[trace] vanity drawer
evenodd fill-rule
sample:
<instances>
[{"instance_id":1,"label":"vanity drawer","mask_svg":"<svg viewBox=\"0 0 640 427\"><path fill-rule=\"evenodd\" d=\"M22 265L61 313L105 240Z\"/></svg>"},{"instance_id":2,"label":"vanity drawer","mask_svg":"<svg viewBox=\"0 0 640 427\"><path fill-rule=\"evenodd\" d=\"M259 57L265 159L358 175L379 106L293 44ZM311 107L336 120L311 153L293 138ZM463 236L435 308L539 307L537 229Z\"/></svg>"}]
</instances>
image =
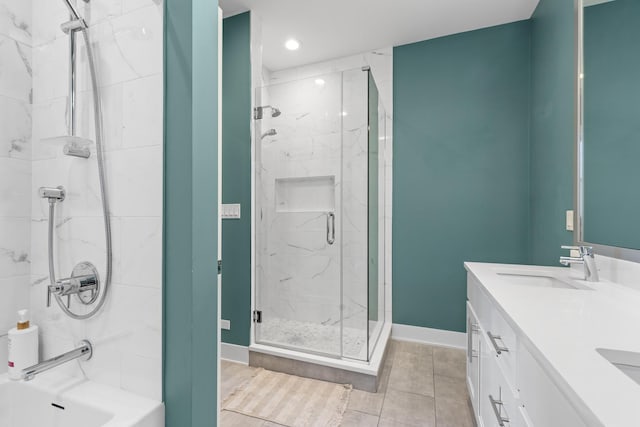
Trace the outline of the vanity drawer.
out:
<instances>
[{"instance_id":1,"label":"vanity drawer","mask_svg":"<svg viewBox=\"0 0 640 427\"><path fill-rule=\"evenodd\" d=\"M517 364L518 342L516 333L513 329L507 322L498 310L494 308L491 312L491 323L485 327L487 336L487 344L497 357L498 366L503 370L506 380L514 393L517 393L517 378L516 374Z\"/></svg>"},{"instance_id":2,"label":"vanity drawer","mask_svg":"<svg viewBox=\"0 0 640 427\"><path fill-rule=\"evenodd\" d=\"M467 288L468 303L475 314L479 324L485 332L485 341L489 351L491 351L498 360L498 365L504 373L506 379L513 392L517 393L516 375L517 337L515 332L486 294L477 279L472 275L468 273Z\"/></svg>"},{"instance_id":3,"label":"vanity drawer","mask_svg":"<svg viewBox=\"0 0 640 427\"><path fill-rule=\"evenodd\" d=\"M511 427L519 427L523 425L517 396L513 392L511 386L506 379L503 370L500 368L498 358L491 348L487 348L483 353L481 364L482 376L480 402L480 411L481 425L485 427L496 427L500 426Z\"/></svg>"}]
</instances>

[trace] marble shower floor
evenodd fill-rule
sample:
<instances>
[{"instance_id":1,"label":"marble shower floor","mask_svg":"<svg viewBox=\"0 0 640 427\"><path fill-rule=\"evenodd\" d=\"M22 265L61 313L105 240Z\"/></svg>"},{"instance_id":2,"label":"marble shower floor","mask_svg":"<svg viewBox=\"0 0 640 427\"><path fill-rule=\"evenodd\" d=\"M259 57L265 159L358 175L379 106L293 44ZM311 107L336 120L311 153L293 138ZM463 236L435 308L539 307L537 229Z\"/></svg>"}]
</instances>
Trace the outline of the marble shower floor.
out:
<instances>
[{"instance_id":1,"label":"marble shower floor","mask_svg":"<svg viewBox=\"0 0 640 427\"><path fill-rule=\"evenodd\" d=\"M264 343L271 343L275 345L282 345L304 350L339 356L341 355L341 337L339 325L331 325L276 318L264 319L260 325L259 342ZM342 347L344 356L361 360L366 360L367 330L361 329L345 327Z\"/></svg>"},{"instance_id":2,"label":"marble shower floor","mask_svg":"<svg viewBox=\"0 0 640 427\"><path fill-rule=\"evenodd\" d=\"M344 415L342 427L475 427L466 388L465 377L466 366L464 350L445 348L390 340L388 357L384 367L378 393L370 393L354 390L350 397L350 402ZM223 400L241 384L251 378L255 368L222 360L221 381L221 400ZM221 412L221 427L283 427L276 424L226 411Z\"/></svg>"}]
</instances>

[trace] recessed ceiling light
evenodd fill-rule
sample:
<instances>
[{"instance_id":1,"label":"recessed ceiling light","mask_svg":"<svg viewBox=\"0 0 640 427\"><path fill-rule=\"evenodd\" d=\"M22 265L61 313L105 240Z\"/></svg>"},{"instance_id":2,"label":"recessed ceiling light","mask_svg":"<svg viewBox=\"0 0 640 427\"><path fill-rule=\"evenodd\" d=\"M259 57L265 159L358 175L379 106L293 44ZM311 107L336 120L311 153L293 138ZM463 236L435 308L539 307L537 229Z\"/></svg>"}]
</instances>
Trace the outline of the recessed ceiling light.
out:
<instances>
[{"instance_id":1,"label":"recessed ceiling light","mask_svg":"<svg viewBox=\"0 0 640 427\"><path fill-rule=\"evenodd\" d=\"M325 84L325 80L319 78L315 80L315 84L319 86L324 86Z\"/></svg>"},{"instance_id":2,"label":"recessed ceiling light","mask_svg":"<svg viewBox=\"0 0 640 427\"><path fill-rule=\"evenodd\" d=\"M301 44L300 43L298 40L294 39L290 39L286 41L285 46L288 50L294 51L299 49Z\"/></svg>"}]
</instances>

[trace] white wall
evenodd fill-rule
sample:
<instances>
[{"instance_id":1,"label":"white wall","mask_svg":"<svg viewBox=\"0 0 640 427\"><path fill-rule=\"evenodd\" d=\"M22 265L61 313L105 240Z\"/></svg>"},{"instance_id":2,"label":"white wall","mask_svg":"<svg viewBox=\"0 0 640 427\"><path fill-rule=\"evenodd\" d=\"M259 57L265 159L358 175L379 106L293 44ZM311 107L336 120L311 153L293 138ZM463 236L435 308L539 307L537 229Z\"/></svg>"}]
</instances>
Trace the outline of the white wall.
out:
<instances>
[{"instance_id":1,"label":"white wall","mask_svg":"<svg viewBox=\"0 0 640 427\"><path fill-rule=\"evenodd\" d=\"M81 365L75 362L64 368L70 373L156 399L161 399L162 309L162 252L163 94L162 68L163 36L162 3L158 0L104 0L78 3L80 11L89 23L91 40L95 51L102 95L106 169L113 235L113 282L105 306L97 316L85 321L70 320L54 302L50 308L45 307L48 279L47 256L47 202L36 195L38 187L64 185L68 197L56 208L57 277L68 277L77 262L90 261L97 265L103 279L105 274L105 245L95 149L88 160L63 156L62 148L42 139L67 133L68 39L58 26L69 18L62 1L33 0L33 128L32 183L21 193L30 194L31 212L31 302L35 323L41 327L41 357L48 358L70 349L81 339L89 339L95 347L92 360ZM86 53L80 40L78 50L79 56L78 135L94 139L93 113ZM83 307L72 298L72 309L83 312Z\"/></svg>"},{"instance_id":2,"label":"white wall","mask_svg":"<svg viewBox=\"0 0 640 427\"><path fill-rule=\"evenodd\" d=\"M6 333L10 328L15 326L17 309L28 308L29 298L30 253L29 246L30 224L31 136L31 2L26 0L0 0L0 373L5 372L7 367L7 346Z\"/></svg>"}]
</instances>

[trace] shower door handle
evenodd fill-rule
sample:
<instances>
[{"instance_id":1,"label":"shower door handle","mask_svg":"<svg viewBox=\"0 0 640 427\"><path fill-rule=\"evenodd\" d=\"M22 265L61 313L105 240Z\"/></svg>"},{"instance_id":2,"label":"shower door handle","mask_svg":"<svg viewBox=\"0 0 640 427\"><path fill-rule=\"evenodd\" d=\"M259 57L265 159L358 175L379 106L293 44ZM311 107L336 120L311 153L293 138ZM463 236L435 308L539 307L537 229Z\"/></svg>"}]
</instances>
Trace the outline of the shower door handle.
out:
<instances>
[{"instance_id":1,"label":"shower door handle","mask_svg":"<svg viewBox=\"0 0 640 427\"><path fill-rule=\"evenodd\" d=\"M329 245L333 245L335 241L335 214L331 212L327 212L327 223L326 228L327 236L327 242Z\"/></svg>"}]
</instances>

